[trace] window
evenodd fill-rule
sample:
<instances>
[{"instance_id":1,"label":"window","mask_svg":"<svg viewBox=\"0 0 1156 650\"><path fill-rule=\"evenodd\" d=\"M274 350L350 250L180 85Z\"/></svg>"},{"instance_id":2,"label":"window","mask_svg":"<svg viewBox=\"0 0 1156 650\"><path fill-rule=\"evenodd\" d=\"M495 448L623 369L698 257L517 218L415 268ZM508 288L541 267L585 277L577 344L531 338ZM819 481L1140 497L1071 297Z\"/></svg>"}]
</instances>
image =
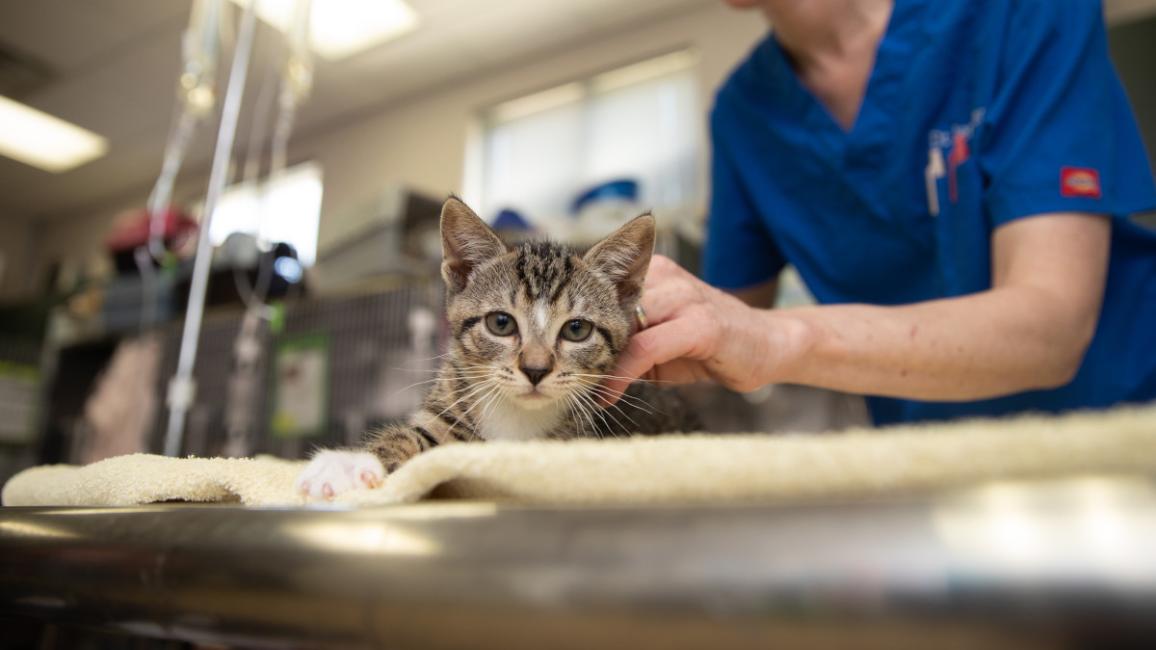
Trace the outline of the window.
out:
<instances>
[{"instance_id":1,"label":"window","mask_svg":"<svg viewBox=\"0 0 1156 650\"><path fill-rule=\"evenodd\" d=\"M220 245L230 234L238 232L256 235L265 241L282 242L293 245L303 266L312 266L316 258L322 191L322 178L320 165L310 162L286 169L282 174L258 184L240 183L225 190L221 197L210 228L210 239L214 245Z\"/></svg>"},{"instance_id":2,"label":"window","mask_svg":"<svg viewBox=\"0 0 1156 650\"><path fill-rule=\"evenodd\" d=\"M499 210L512 207L537 223L564 215L578 193L601 182L627 177L639 181L641 204L658 209L684 206L700 197L699 151L702 116L697 104L696 56L691 51L679 51L500 104L482 112L481 152L475 169L467 170L467 179L483 216L491 219Z\"/></svg>"}]
</instances>

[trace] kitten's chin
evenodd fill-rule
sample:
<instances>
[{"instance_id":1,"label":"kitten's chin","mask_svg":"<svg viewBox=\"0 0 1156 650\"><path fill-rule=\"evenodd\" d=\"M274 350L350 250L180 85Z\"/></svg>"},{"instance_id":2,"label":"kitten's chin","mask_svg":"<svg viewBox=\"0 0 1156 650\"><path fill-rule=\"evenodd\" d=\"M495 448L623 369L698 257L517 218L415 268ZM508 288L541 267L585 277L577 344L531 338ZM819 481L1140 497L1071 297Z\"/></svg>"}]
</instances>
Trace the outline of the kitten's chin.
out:
<instances>
[{"instance_id":1,"label":"kitten's chin","mask_svg":"<svg viewBox=\"0 0 1156 650\"><path fill-rule=\"evenodd\" d=\"M554 405L558 402L557 398L546 394L540 391L526 391L514 396L512 400L518 407L527 410L540 410Z\"/></svg>"}]
</instances>

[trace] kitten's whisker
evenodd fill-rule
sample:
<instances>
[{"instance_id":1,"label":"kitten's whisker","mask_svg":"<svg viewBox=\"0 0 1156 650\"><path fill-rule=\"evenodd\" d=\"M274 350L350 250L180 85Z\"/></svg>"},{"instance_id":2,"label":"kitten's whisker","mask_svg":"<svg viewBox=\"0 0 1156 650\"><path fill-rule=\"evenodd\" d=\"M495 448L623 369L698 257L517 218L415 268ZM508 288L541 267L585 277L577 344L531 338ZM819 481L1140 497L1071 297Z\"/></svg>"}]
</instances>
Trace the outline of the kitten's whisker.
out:
<instances>
[{"instance_id":1,"label":"kitten's whisker","mask_svg":"<svg viewBox=\"0 0 1156 650\"><path fill-rule=\"evenodd\" d=\"M590 424L591 432L593 436L600 439L603 438L603 433L599 431L597 426L593 419L588 412L588 408L579 400L575 400L574 403L580 415ZM572 396L576 394L571 394Z\"/></svg>"},{"instance_id":2,"label":"kitten's whisker","mask_svg":"<svg viewBox=\"0 0 1156 650\"><path fill-rule=\"evenodd\" d=\"M578 398L587 403L591 411L600 417L608 429L617 437L620 432L628 432L629 428L624 425L614 414L607 411L599 406L591 396L583 392L577 393ZM609 420L613 420L614 424L617 428L612 427Z\"/></svg>"},{"instance_id":3,"label":"kitten's whisker","mask_svg":"<svg viewBox=\"0 0 1156 650\"><path fill-rule=\"evenodd\" d=\"M572 420L577 428L577 433L580 438L584 435L583 429L585 424L576 412L574 401L570 394L564 394L565 401L564 403Z\"/></svg>"},{"instance_id":4,"label":"kitten's whisker","mask_svg":"<svg viewBox=\"0 0 1156 650\"><path fill-rule=\"evenodd\" d=\"M583 403L586 412L598 417L607 431L612 431L612 429L609 422L603 414L596 410L593 410L590 403L584 397L582 393L573 393L574 397L580 402Z\"/></svg>"},{"instance_id":5,"label":"kitten's whisker","mask_svg":"<svg viewBox=\"0 0 1156 650\"><path fill-rule=\"evenodd\" d=\"M647 403L635 397L633 401L629 400L620 401L621 403L650 415L656 415L659 413ZM592 389L592 392L597 396L603 399L611 399L613 395L606 392L602 392ZM608 404L608 406L621 407L617 404Z\"/></svg>"},{"instance_id":6,"label":"kitten's whisker","mask_svg":"<svg viewBox=\"0 0 1156 650\"><path fill-rule=\"evenodd\" d=\"M609 405L613 410L609 408L603 408L596 402L591 394L586 394L585 398L592 402L593 406L603 412L615 421L623 432L630 434L637 432L639 425L627 412L617 405ZM620 415L630 422L631 427L626 427L618 418L615 414L615 410Z\"/></svg>"},{"instance_id":7,"label":"kitten's whisker","mask_svg":"<svg viewBox=\"0 0 1156 650\"><path fill-rule=\"evenodd\" d=\"M622 408L617 404L610 404L603 407L596 402L594 403L604 410L613 417L613 413L610 409L616 411L630 422L637 428L639 424ZM652 416L657 414L641 405L631 405L631 406ZM592 392L586 396L593 401L593 398L601 394Z\"/></svg>"},{"instance_id":8,"label":"kitten's whisker","mask_svg":"<svg viewBox=\"0 0 1156 650\"><path fill-rule=\"evenodd\" d=\"M455 378L443 377L437 377L425 380L411 384L402 388L398 389L391 394L391 396L416 387L441 381L453 381Z\"/></svg>"},{"instance_id":9,"label":"kitten's whisker","mask_svg":"<svg viewBox=\"0 0 1156 650\"><path fill-rule=\"evenodd\" d=\"M602 390L610 393L614 393L600 381L581 378L575 379L582 384L582 385ZM628 399L638 399L637 397L623 393L623 396Z\"/></svg>"},{"instance_id":10,"label":"kitten's whisker","mask_svg":"<svg viewBox=\"0 0 1156 650\"><path fill-rule=\"evenodd\" d=\"M582 385L605 391L609 393L614 393L608 388L602 382L588 379L577 379ZM624 397L631 399L638 399L637 397L623 393Z\"/></svg>"},{"instance_id":11,"label":"kitten's whisker","mask_svg":"<svg viewBox=\"0 0 1156 650\"><path fill-rule=\"evenodd\" d=\"M421 372L428 371L440 372L445 367L444 364L439 364L435 367L431 367L425 366L421 367L397 366L389 367L393 370L397 370ZM450 352L446 354L434 357L418 359L413 359L413 361L422 362L429 362L448 359L451 355Z\"/></svg>"},{"instance_id":12,"label":"kitten's whisker","mask_svg":"<svg viewBox=\"0 0 1156 650\"><path fill-rule=\"evenodd\" d=\"M462 418L469 417L470 412L480 404L487 403L493 399L500 389L500 386L495 384L490 390L480 397L464 411L461 415ZM474 417L475 424L480 422Z\"/></svg>"},{"instance_id":13,"label":"kitten's whisker","mask_svg":"<svg viewBox=\"0 0 1156 650\"><path fill-rule=\"evenodd\" d=\"M587 432L586 435L591 438L600 439L603 437L602 433L588 416L583 407L577 400L571 397L574 411L576 415L576 419Z\"/></svg>"},{"instance_id":14,"label":"kitten's whisker","mask_svg":"<svg viewBox=\"0 0 1156 650\"><path fill-rule=\"evenodd\" d=\"M610 407L617 411L624 417L630 421L634 427L634 430L630 433L637 433L638 425L625 411L615 404L616 405L610 405ZM655 415L653 412L651 415ZM611 411L607 411L608 413Z\"/></svg>"},{"instance_id":15,"label":"kitten's whisker","mask_svg":"<svg viewBox=\"0 0 1156 650\"><path fill-rule=\"evenodd\" d=\"M503 397L500 392L496 392L491 398L486 406L477 419L480 424L487 420L493 408Z\"/></svg>"},{"instance_id":16,"label":"kitten's whisker","mask_svg":"<svg viewBox=\"0 0 1156 650\"><path fill-rule=\"evenodd\" d=\"M483 390L492 387L492 381L483 381L467 389L462 396L457 399L433 417L439 418L454 408L457 404L478 394Z\"/></svg>"},{"instance_id":17,"label":"kitten's whisker","mask_svg":"<svg viewBox=\"0 0 1156 650\"><path fill-rule=\"evenodd\" d=\"M451 382L460 378L463 379L479 379L484 378L485 375L480 375L476 377L468 376L459 376L449 377L441 376L417 382L404 387L393 392L391 396L396 395L402 392L422 385L435 383L440 381Z\"/></svg>"},{"instance_id":18,"label":"kitten's whisker","mask_svg":"<svg viewBox=\"0 0 1156 650\"><path fill-rule=\"evenodd\" d=\"M435 382L439 379L443 379L448 382L454 379L480 379L491 376L491 372L479 372L479 374L473 375L450 375L440 374L436 377L430 377L426 379L422 379L422 382Z\"/></svg>"},{"instance_id":19,"label":"kitten's whisker","mask_svg":"<svg viewBox=\"0 0 1156 650\"><path fill-rule=\"evenodd\" d=\"M581 400L585 402L590 410L601 419L609 432L617 438L620 431L629 433L629 429L611 413L603 409L598 408L596 402L595 404L590 396L580 393L574 394ZM607 418L607 415L612 420L617 428L611 426L610 422Z\"/></svg>"},{"instance_id":20,"label":"kitten's whisker","mask_svg":"<svg viewBox=\"0 0 1156 650\"><path fill-rule=\"evenodd\" d=\"M479 431L483 424L483 415L488 406L492 405L498 399L500 392L500 386L496 386L479 397L462 412L461 417L469 421L475 430L475 432Z\"/></svg>"},{"instance_id":21,"label":"kitten's whisker","mask_svg":"<svg viewBox=\"0 0 1156 650\"><path fill-rule=\"evenodd\" d=\"M444 374L442 368L434 369L420 369L396 367L390 367L389 370L395 370L409 372L435 372L440 374ZM483 376L489 374L494 374L491 372L478 371L473 373L463 373L459 376Z\"/></svg>"},{"instance_id":22,"label":"kitten's whisker","mask_svg":"<svg viewBox=\"0 0 1156 650\"><path fill-rule=\"evenodd\" d=\"M669 384L676 385L677 382L666 380L662 380L639 378L634 378L614 375L592 374L571 373L571 377L594 378L601 380L610 379L617 379L632 382L638 382L652 384Z\"/></svg>"},{"instance_id":23,"label":"kitten's whisker","mask_svg":"<svg viewBox=\"0 0 1156 650\"><path fill-rule=\"evenodd\" d=\"M596 393L599 397L608 398L618 397L623 400L632 407L637 408L650 414L655 415L656 413L650 404L638 397L625 394L616 394L612 391L599 383L584 383L582 384L589 390Z\"/></svg>"},{"instance_id":24,"label":"kitten's whisker","mask_svg":"<svg viewBox=\"0 0 1156 650\"><path fill-rule=\"evenodd\" d=\"M470 366L453 371L462 375L483 374L494 374L501 371L501 368L494 368L476 367Z\"/></svg>"},{"instance_id":25,"label":"kitten's whisker","mask_svg":"<svg viewBox=\"0 0 1156 650\"><path fill-rule=\"evenodd\" d=\"M413 360L420 361L431 361L445 359L451 357L453 353L448 351L447 352L436 356L419 358Z\"/></svg>"}]
</instances>

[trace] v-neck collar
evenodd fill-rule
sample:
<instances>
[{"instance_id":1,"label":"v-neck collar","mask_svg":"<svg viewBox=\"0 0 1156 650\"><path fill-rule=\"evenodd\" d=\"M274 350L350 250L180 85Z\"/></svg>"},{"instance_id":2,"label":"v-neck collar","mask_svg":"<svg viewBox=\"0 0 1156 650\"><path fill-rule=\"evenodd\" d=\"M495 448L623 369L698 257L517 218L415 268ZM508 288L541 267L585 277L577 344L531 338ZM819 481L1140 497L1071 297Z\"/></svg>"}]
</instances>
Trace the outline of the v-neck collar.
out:
<instances>
[{"instance_id":1,"label":"v-neck collar","mask_svg":"<svg viewBox=\"0 0 1156 650\"><path fill-rule=\"evenodd\" d=\"M794 124L807 130L809 139L819 153L833 161L840 161L849 156L867 161L879 155L892 138L897 109L902 98L902 87L909 60L920 47L925 33L922 20L924 0L895 0L886 30L877 47L875 60L859 110L850 131L844 129L815 95L802 84L791 64L789 56L772 33L760 50L767 81L772 84L779 107Z\"/></svg>"}]
</instances>

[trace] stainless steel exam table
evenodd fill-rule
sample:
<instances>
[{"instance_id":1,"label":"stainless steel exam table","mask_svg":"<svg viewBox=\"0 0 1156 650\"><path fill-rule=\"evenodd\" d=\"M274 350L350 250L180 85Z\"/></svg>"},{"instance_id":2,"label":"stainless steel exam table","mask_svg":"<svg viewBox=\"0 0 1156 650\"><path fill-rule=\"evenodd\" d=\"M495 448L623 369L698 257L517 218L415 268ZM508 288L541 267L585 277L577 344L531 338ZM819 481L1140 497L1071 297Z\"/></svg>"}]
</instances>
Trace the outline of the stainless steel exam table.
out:
<instances>
[{"instance_id":1,"label":"stainless steel exam table","mask_svg":"<svg viewBox=\"0 0 1156 650\"><path fill-rule=\"evenodd\" d=\"M1156 647L1156 477L1117 476L978 485L972 488L880 499L756 505L555 509L447 502L379 509L345 510L252 509L230 505L162 505L126 508L10 508L0 510L0 616L97 627L146 636L262 647L746 647L750 646L985 647L1068 647L1135 644Z\"/></svg>"}]
</instances>

